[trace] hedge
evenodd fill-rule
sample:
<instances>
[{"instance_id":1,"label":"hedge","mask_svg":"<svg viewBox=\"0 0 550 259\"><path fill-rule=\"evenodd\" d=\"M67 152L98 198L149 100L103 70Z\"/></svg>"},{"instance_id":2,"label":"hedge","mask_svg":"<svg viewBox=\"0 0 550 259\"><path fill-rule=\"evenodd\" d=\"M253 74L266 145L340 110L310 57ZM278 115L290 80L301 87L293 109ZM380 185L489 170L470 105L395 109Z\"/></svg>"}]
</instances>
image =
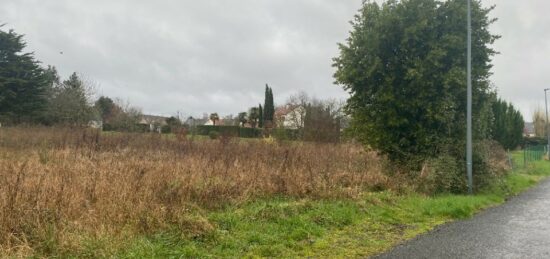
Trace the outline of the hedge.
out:
<instances>
[{"instance_id":1,"label":"hedge","mask_svg":"<svg viewBox=\"0 0 550 259\"><path fill-rule=\"evenodd\" d=\"M239 128L239 137L244 138L258 138L262 136L262 129L254 128Z\"/></svg>"},{"instance_id":2,"label":"hedge","mask_svg":"<svg viewBox=\"0 0 550 259\"><path fill-rule=\"evenodd\" d=\"M218 135L224 136L228 136L246 138L259 138L262 134L262 130L255 128L244 128L237 126L222 126L204 125L196 126L195 134L200 135L209 136L211 132L216 132L220 134Z\"/></svg>"},{"instance_id":3,"label":"hedge","mask_svg":"<svg viewBox=\"0 0 550 259\"><path fill-rule=\"evenodd\" d=\"M274 128L276 129L272 129L271 133L274 138L282 140L297 140L301 139L301 132L298 130L294 129Z\"/></svg>"}]
</instances>

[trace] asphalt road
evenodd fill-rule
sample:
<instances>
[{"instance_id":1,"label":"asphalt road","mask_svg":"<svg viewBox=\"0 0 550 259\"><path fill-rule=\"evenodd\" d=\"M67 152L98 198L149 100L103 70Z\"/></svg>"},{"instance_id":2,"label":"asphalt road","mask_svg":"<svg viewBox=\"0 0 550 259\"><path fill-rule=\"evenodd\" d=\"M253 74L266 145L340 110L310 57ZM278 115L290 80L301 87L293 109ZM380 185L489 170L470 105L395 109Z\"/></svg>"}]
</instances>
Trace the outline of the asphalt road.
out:
<instances>
[{"instance_id":1,"label":"asphalt road","mask_svg":"<svg viewBox=\"0 0 550 259\"><path fill-rule=\"evenodd\" d=\"M376 258L550 258L550 181L546 180L533 189L511 199L504 205L489 209L469 220L455 222L438 227L433 231L407 242Z\"/></svg>"}]
</instances>

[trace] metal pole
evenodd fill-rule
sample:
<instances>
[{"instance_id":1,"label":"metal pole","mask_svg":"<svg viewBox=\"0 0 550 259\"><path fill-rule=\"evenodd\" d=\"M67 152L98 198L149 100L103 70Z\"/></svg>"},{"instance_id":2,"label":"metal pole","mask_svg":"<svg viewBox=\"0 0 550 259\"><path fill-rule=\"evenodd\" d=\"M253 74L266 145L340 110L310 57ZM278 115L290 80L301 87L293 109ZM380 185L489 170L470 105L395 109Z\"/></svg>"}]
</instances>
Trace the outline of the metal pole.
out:
<instances>
[{"instance_id":1,"label":"metal pole","mask_svg":"<svg viewBox=\"0 0 550 259\"><path fill-rule=\"evenodd\" d=\"M473 171L472 160L472 74L472 39L471 16L471 0L467 0L467 39L467 148L466 154L467 156L467 166L468 186L468 190L469 194L473 194L473 176L472 169Z\"/></svg>"},{"instance_id":2,"label":"metal pole","mask_svg":"<svg viewBox=\"0 0 550 259\"><path fill-rule=\"evenodd\" d=\"M547 134L548 143L547 144L547 154L550 159L550 134L548 116L548 107L547 92L550 88L546 88L545 90L544 88L545 96L546 114L546 118L545 127Z\"/></svg>"}]
</instances>

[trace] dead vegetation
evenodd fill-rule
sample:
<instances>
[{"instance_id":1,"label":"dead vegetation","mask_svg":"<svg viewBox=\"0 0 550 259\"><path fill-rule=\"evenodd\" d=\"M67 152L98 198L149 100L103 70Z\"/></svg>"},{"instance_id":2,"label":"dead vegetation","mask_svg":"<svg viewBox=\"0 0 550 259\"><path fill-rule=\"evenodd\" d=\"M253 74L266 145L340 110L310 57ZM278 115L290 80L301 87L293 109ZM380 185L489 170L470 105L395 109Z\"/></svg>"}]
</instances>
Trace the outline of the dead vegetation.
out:
<instances>
[{"instance_id":1,"label":"dead vegetation","mask_svg":"<svg viewBox=\"0 0 550 259\"><path fill-rule=\"evenodd\" d=\"M375 153L365 152L361 147L349 144L271 143L259 140L245 141L235 139L191 141L185 138L171 138L153 134L106 134L95 131L45 128L1 128L0 133L0 234L0 255L28 255L37 251L41 254L63 254L59 249L78 250L79 239L89 236L99 236L105 233L118 235L147 234L175 228L186 237L196 237L215 229L203 216L205 209L214 209L232 203L242 203L257 198L280 196L319 198L355 197L364 191L391 188L391 182L382 172L382 161Z\"/></svg>"}]
</instances>

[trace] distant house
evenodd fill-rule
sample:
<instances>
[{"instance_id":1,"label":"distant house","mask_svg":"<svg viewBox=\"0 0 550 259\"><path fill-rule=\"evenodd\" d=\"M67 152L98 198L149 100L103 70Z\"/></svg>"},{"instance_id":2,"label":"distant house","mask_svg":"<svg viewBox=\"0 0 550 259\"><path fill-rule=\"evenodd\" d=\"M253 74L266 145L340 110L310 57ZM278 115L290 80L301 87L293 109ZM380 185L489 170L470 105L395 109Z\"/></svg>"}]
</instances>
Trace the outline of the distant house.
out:
<instances>
[{"instance_id":1,"label":"distant house","mask_svg":"<svg viewBox=\"0 0 550 259\"><path fill-rule=\"evenodd\" d=\"M530 122L526 122L525 124L524 131L524 137L530 137L528 138L534 137L536 136L534 123Z\"/></svg>"},{"instance_id":2,"label":"distant house","mask_svg":"<svg viewBox=\"0 0 550 259\"><path fill-rule=\"evenodd\" d=\"M101 120L92 120L88 122L88 127L95 129L103 129L103 121Z\"/></svg>"},{"instance_id":3,"label":"distant house","mask_svg":"<svg viewBox=\"0 0 550 259\"><path fill-rule=\"evenodd\" d=\"M188 127L193 127L201 125L203 125L209 120L207 119L203 119L191 117L189 117L182 123L185 125L190 126Z\"/></svg>"},{"instance_id":4,"label":"distant house","mask_svg":"<svg viewBox=\"0 0 550 259\"><path fill-rule=\"evenodd\" d=\"M298 129L303 128L305 119L306 111L305 107L301 106L296 106L287 105L279 107L275 110L275 122L279 128L280 127L290 129Z\"/></svg>"},{"instance_id":5,"label":"distant house","mask_svg":"<svg viewBox=\"0 0 550 259\"><path fill-rule=\"evenodd\" d=\"M152 132L160 132L162 127L163 126L167 125L167 124L166 120L169 118L165 117L152 115L142 115L139 124L146 128L148 130Z\"/></svg>"},{"instance_id":6,"label":"distant house","mask_svg":"<svg viewBox=\"0 0 550 259\"><path fill-rule=\"evenodd\" d=\"M214 122L210 119L209 119L202 125L209 126L214 126ZM217 120L215 124L216 126L220 126L224 125L224 120L222 119L218 119L220 120Z\"/></svg>"}]
</instances>

